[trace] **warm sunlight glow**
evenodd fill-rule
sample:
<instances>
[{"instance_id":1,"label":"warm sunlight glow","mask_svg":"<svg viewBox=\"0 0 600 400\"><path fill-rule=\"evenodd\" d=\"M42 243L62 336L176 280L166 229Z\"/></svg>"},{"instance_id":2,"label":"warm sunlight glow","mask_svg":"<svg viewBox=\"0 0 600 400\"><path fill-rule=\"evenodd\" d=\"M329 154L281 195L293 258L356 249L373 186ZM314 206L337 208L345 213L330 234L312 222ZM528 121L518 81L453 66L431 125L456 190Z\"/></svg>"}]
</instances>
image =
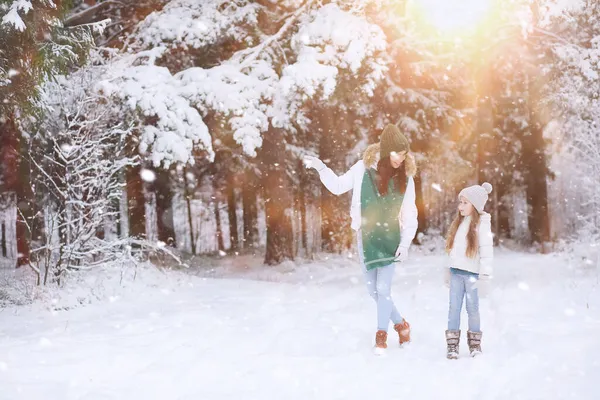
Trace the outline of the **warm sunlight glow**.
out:
<instances>
[{"instance_id":1,"label":"warm sunlight glow","mask_svg":"<svg viewBox=\"0 0 600 400\"><path fill-rule=\"evenodd\" d=\"M425 24L436 30L441 34L449 34L459 36L473 31L487 19L489 18L492 11L494 0L409 0L407 4L407 13L420 20Z\"/></svg>"}]
</instances>

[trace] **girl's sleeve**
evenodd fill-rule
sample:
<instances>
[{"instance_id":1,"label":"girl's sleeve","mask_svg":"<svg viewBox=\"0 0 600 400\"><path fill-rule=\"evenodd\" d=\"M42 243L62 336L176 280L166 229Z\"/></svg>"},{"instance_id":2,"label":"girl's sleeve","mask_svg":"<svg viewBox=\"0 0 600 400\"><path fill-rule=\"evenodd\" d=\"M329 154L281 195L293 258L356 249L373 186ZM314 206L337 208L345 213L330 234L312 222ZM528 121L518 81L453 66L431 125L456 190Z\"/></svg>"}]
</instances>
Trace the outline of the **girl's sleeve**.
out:
<instances>
[{"instance_id":1,"label":"girl's sleeve","mask_svg":"<svg viewBox=\"0 0 600 400\"><path fill-rule=\"evenodd\" d=\"M493 235L491 229L491 216L488 214L482 214L479 229L479 244L480 266L480 274L483 275L491 276L493 272Z\"/></svg>"},{"instance_id":2,"label":"girl's sleeve","mask_svg":"<svg viewBox=\"0 0 600 400\"><path fill-rule=\"evenodd\" d=\"M416 234L418 227L418 211L416 205L416 199L415 186L413 177L408 177L408 182L399 217L401 233L401 238L400 247L405 248L409 248Z\"/></svg>"},{"instance_id":3,"label":"girl's sleeve","mask_svg":"<svg viewBox=\"0 0 600 400\"><path fill-rule=\"evenodd\" d=\"M319 172L319 174L321 181L324 185L332 194L336 195L340 195L347 192L353 188L354 176L358 169L358 163L362 162L362 159L353 166L344 174L340 176L336 175L330 168L326 167Z\"/></svg>"}]
</instances>

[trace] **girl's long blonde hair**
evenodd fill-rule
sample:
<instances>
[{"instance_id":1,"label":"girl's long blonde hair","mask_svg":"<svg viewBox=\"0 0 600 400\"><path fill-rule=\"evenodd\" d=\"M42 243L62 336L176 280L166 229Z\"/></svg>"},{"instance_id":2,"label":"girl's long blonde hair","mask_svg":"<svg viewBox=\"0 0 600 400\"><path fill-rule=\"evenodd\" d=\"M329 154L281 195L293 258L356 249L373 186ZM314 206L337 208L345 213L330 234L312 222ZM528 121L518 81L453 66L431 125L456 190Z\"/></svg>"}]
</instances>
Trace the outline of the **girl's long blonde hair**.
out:
<instances>
[{"instance_id":1,"label":"girl's long blonde hair","mask_svg":"<svg viewBox=\"0 0 600 400\"><path fill-rule=\"evenodd\" d=\"M478 252L478 227L480 219L480 216L478 212L474 210L471 215L471 219L467 236L467 245L466 256L470 258L475 258ZM458 212L450 227L447 235L446 244L446 251L448 254L452 250L457 230L464 219L464 217Z\"/></svg>"}]
</instances>

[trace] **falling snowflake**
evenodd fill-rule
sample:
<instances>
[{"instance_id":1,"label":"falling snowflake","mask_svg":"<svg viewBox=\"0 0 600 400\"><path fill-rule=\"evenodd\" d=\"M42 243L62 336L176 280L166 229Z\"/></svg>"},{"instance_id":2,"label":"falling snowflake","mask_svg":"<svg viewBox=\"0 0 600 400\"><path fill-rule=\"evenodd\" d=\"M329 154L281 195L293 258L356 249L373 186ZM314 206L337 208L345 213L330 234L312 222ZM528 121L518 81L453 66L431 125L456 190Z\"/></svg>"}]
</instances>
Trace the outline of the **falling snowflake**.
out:
<instances>
[{"instance_id":1,"label":"falling snowflake","mask_svg":"<svg viewBox=\"0 0 600 400\"><path fill-rule=\"evenodd\" d=\"M140 173L140 176L143 181L146 182L150 183L155 181L156 179L156 175L152 170L146 169L142 169Z\"/></svg>"},{"instance_id":2,"label":"falling snowflake","mask_svg":"<svg viewBox=\"0 0 600 400\"><path fill-rule=\"evenodd\" d=\"M439 192L443 192L442 191L441 185L437 183L433 183L431 186L433 189Z\"/></svg>"}]
</instances>

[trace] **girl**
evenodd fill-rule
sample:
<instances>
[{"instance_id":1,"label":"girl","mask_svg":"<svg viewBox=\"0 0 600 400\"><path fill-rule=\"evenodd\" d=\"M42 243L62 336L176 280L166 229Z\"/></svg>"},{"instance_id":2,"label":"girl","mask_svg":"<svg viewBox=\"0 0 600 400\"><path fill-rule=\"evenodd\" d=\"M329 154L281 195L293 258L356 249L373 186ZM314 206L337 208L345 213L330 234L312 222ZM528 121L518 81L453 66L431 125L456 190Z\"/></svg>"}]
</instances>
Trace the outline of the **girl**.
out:
<instances>
[{"instance_id":1,"label":"girl","mask_svg":"<svg viewBox=\"0 0 600 400\"><path fill-rule=\"evenodd\" d=\"M317 169L322 182L328 190L337 196L352 189L351 215L352 227L357 233L359 257L363 266L368 292L377 304L377 330L375 338L375 348L377 353L381 353L387 346L387 333L390 319L398 333L400 345L410 341L410 325L401 315L391 299L391 285L396 262L406 261L408 254L408 250L417 230L417 210L415 200L415 189L413 177L416 172L416 166L407 139L395 125L388 124L382 132L379 143L368 147L362 159L355 164L343 176L338 176L316 157L305 157L307 167Z\"/></svg>"},{"instance_id":2,"label":"girl","mask_svg":"<svg viewBox=\"0 0 600 400\"><path fill-rule=\"evenodd\" d=\"M488 195L492 190L492 185L486 182L481 185L476 185L465 188L459 194L458 212L449 230L446 245L446 251L449 255L450 261L446 277L446 283L450 290L449 301L448 328L446 332L447 354L447 359L457 359L459 353L460 331L460 315L464 298L466 297L466 308L468 315L468 330L467 335L470 354L474 356L481 353L481 337L479 307L479 295L485 296L492 273L493 245L493 239L491 231L491 216L483 211Z\"/></svg>"}]
</instances>

